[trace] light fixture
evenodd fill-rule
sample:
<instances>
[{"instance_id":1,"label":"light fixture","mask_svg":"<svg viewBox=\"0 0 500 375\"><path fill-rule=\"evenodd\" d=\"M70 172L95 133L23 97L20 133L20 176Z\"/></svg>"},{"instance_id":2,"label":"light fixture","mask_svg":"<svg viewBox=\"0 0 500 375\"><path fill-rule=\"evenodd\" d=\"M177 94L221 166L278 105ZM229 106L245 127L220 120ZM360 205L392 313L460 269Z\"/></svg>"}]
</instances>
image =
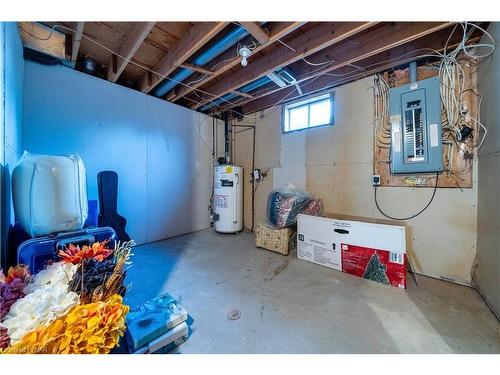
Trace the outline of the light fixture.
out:
<instances>
[{"instance_id":1,"label":"light fixture","mask_svg":"<svg viewBox=\"0 0 500 375\"><path fill-rule=\"evenodd\" d=\"M273 72L271 72L267 74L267 77L271 80L277 85L281 88L286 87L287 85L287 83L279 76L275 73Z\"/></svg>"},{"instance_id":2,"label":"light fixture","mask_svg":"<svg viewBox=\"0 0 500 375\"><path fill-rule=\"evenodd\" d=\"M241 57L242 57L241 64L241 65L245 67L248 63L247 58L251 55L251 51L248 47L244 46L242 46L239 50L238 52Z\"/></svg>"},{"instance_id":3,"label":"light fixture","mask_svg":"<svg viewBox=\"0 0 500 375\"><path fill-rule=\"evenodd\" d=\"M281 88L285 87L289 85L294 85L298 84L294 76L291 71L290 72L287 68L283 68L278 71L274 72L267 73L267 77L271 80Z\"/></svg>"}]
</instances>

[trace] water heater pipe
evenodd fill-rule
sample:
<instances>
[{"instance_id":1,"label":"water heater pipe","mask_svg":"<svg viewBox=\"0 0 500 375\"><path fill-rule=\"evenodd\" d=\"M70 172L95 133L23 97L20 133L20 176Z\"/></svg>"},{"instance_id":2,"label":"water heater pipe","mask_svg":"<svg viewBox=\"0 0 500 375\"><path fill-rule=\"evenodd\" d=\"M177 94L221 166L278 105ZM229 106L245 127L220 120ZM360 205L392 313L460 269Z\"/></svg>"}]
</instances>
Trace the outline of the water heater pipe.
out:
<instances>
[{"instance_id":1,"label":"water heater pipe","mask_svg":"<svg viewBox=\"0 0 500 375\"><path fill-rule=\"evenodd\" d=\"M223 116L224 122L224 154L225 162L228 163L230 162L229 151L229 112L224 112Z\"/></svg>"},{"instance_id":2,"label":"water heater pipe","mask_svg":"<svg viewBox=\"0 0 500 375\"><path fill-rule=\"evenodd\" d=\"M417 82L417 63L415 62L411 62L409 65L410 84L413 84Z\"/></svg>"}]
</instances>

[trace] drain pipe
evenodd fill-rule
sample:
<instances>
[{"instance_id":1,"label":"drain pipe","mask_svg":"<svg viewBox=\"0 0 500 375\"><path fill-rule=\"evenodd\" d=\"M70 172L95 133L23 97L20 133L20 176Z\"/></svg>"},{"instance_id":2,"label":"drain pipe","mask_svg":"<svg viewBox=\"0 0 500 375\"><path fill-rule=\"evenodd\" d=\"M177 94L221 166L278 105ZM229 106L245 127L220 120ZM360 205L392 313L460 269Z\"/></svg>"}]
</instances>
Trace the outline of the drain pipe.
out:
<instances>
[{"instance_id":1,"label":"drain pipe","mask_svg":"<svg viewBox=\"0 0 500 375\"><path fill-rule=\"evenodd\" d=\"M224 122L224 153L225 163L228 164L230 163L229 146L230 141L229 140L229 112L224 112L223 116Z\"/></svg>"},{"instance_id":2,"label":"drain pipe","mask_svg":"<svg viewBox=\"0 0 500 375\"><path fill-rule=\"evenodd\" d=\"M409 65L409 69L410 83L412 86L417 83L417 63L415 62L411 62Z\"/></svg>"},{"instance_id":3,"label":"drain pipe","mask_svg":"<svg viewBox=\"0 0 500 375\"><path fill-rule=\"evenodd\" d=\"M237 89L237 91L246 93L261 87L272 81L266 76L262 77L257 79L258 80L253 81L246 85ZM238 94L228 93L221 97L210 102L210 103L206 104L198 109L198 111L202 112L206 110L217 106L218 105L231 100L238 97Z\"/></svg>"}]
</instances>

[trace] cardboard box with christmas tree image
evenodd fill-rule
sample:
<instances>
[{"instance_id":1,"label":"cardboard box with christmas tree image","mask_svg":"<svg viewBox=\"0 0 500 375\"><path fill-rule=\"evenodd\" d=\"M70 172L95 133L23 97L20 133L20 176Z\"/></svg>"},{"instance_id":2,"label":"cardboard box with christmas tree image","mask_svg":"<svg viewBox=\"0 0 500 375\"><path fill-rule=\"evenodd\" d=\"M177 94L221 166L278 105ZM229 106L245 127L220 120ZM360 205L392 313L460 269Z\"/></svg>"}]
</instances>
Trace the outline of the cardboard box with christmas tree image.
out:
<instances>
[{"instance_id":1,"label":"cardboard box with christmas tree image","mask_svg":"<svg viewBox=\"0 0 500 375\"><path fill-rule=\"evenodd\" d=\"M299 214L298 219L297 242L297 257L304 260L371 280L404 289L406 285L406 231L404 226L386 222L381 222L368 218L347 217L343 215L329 215L329 217L319 217Z\"/></svg>"},{"instance_id":2,"label":"cardboard box with christmas tree image","mask_svg":"<svg viewBox=\"0 0 500 375\"><path fill-rule=\"evenodd\" d=\"M399 253L393 253L388 251L346 244L341 244L342 270L343 272L351 274L384 284L404 289L406 288L406 259L405 254Z\"/></svg>"}]
</instances>

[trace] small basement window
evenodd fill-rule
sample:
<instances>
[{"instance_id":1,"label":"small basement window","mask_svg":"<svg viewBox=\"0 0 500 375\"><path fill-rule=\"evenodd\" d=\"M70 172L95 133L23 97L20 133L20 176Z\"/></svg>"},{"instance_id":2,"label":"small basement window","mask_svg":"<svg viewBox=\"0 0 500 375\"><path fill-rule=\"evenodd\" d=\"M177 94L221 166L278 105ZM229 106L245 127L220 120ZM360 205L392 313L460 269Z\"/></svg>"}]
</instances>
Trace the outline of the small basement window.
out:
<instances>
[{"instance_id":1,"label":"small basement window","mask_svg":"<svg viewBox=\"0 0 500 375\"><path fill-rule=\"evenodd\" d=\"M329 93L298 101L283 105L283 126L282 128L284 132L288 132L328 125L333 125L333 110L334 106L333 97L333 93Z\"/></svg>"}]
</instances>

